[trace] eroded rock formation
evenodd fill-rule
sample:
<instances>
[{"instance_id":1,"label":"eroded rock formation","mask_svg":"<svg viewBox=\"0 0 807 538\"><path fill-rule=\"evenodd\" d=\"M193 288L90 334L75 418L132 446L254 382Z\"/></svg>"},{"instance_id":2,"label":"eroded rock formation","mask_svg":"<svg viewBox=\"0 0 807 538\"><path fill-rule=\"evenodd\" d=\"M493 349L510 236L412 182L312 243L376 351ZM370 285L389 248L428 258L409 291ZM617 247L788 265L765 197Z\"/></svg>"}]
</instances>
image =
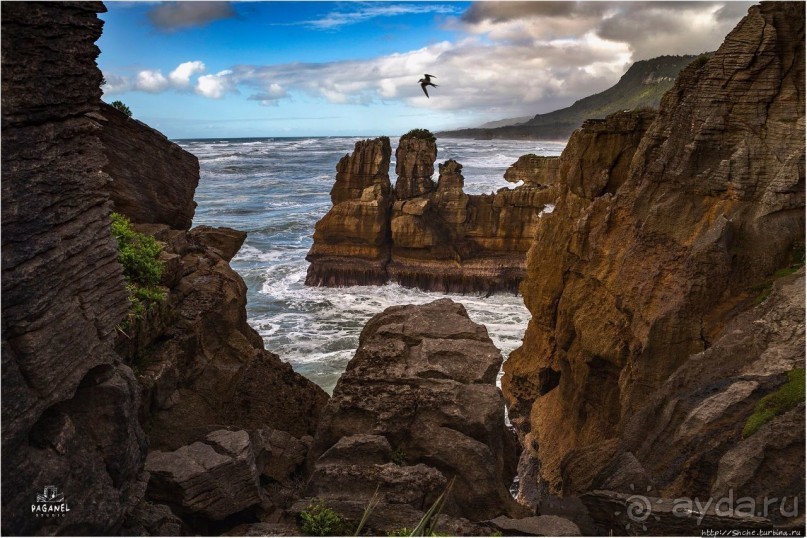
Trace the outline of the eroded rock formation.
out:
<instances>
[{"instance_id":1,"label":"eroded rock formation","mask_svg":"<svg viewBox=\"0 0 807 538\"><path fill-rule=\"evenodd\" d=\"M96 124L84 115L99 109L101 74L95 65L102 23L97 17L104 5L90 2L64 5L45 3L2 4L2 295L2 384L3 534L102 534L120 525L128 508L137 501L136 485L147 447L137 416L139 392L133 374L113 351L115 328L128 311L127 294L115 243L109 232L110 203L102 188L109 179L101 170L105 160ZM62 517L35 517L30 508L48 485L56 486L71 510Z\"/></svg>"},{"instance_id":2,"label":"eroded rock formation","mask_svg":"<svg viewBox=\"0 0 807 538\"><path fill-rule=\"evenodd\" d=\"M576 132L560 159L558 172L563 180L555 211L542 219L528 261L528 276L521 288L532 316L522 348L510 354L503 382L512 420L534 458L538 481L551 492L571 494L603 485L629 493L634 481L655 489L662 496L708 496L735 487L735 494L757 498L775 492L778 497L804 494L804 446L781 434L766 448L769 438L756 433L742 441L742 428L760 398L781 386L794 368L803 367L804 299L802 280L782 280L771 295L759 307L749 310L781 269L803 264L805 183L804 118L804 4L771 3L752 8L712 58L686 68L663 100L657 119L619 115ZM802 405L766 424L772 434L793 421L804 422ZM759 461L783 463L790 472L761 479ZM616 120L626 128L616 141L595 133Z\"/></svg>"},{"instance_id":3,"label":"eroded rock formation","mask_svg":"<svg viewBox=\"0 0 807 538\"><path fill-rule=\"evenodd\" d=\"M320 421L309 458L313 469L306 493L322 499L346 515L359 516L378 485L382 503L371 524L375 530L391 530L405 526L412 528L453 477L456 481L445 513L477 521L519 511L506 489L515 472L517 454L514 433L505 426L501 393L494 383L502 360L483 326L471 322L462 306L445 298L426 305L390 307L370 320L362 332L359 349L340 379ZM383 514L398 512L393 520L385 521Z\"/></svg>"},{"instance_id":4,"label":"eroded rock formation","mask_svg":"<svg viewBox=\"0 0 807 538\"><path fill-rule=\"evenodd\" d=\"M387 173L389 161L376 158L377 151L366 148L388 147L388 138L358 142L353 155L345 157L337 167L337 180L331 195L335 206L316 225L313 245L307 259L310 264L306 281L308 285L338 286L380 284L389 280L420 289L464 293L506 291L516 292L524 274L525 258L543 211L551 211L555 191L549 187L547 169L524 165L521 159L505 174L508 181L525 183L513 189L504 188L492 195L468 195L463 192L462 164L452 160L439 165L439 177L436 185L431 179L437 152L436 140L428 134L416 131L402 137L396 152L396 170L398 177L392 194ZM363 169L372 168L372 174L346 176L344 169ZM554 167L554 160L536 157L544 167ZM345 184L356 184L349 190Z\"/></svg>"},{"instance_id":5,"label":"eroded rock formation","mask_svg":"<svg viewBox=\"0 0 807 538\"><path fill-rule=\"evenodd\" d=\"M346 286L360 284L381 284L387 280L385 267L389 259L389 215L392 198L389 174L391 150L388 137L357 142L353 153L342 158L338 164L336 180L331 192L331 198L334 208L316 224L313 245L306 259L310 262L305 284L323 286Z\"/></svg>"},{"instance_id":6,"label":"eroded rock formation","mask_svg":"<svg viewBox=\"0 0 807 538\"><path fill-rule=\"evenodd\" d=\"M100 131L100 138L108 161L103 169L112 179L112 184L108 190L116 211L125 214L135 223L161 223L176 229L189 229L191 225L196 205L193 198L199 179L199 164L196 158L168 140L164 135L141 122L131 118L109 105L102 103L99 113L95 118L105 127Z\"/></svg>"},{"instance_id":7,"label":"eroded rock formation","mask_svg":"<svg viewBox=\"0 0 807 538\"><path fill-rule=\"evenodd\" d=\"M226 530L240 521L225 522L223 529L208 523L249 507L253 518L291 501L290 481L301 469L326 394L263 348L261 337L246 324L245 284L228 265L246 237L241 231L203 227L188 230L193 216L193 193L199 178L196 159L152 129L101 104L101 74L95 64L102 25L96 14L105 10L101 3L31 3L2 5L3 89L2 260L3 534L175 534ZM162 246L164 301L149 308L142 320L130 316L128 292L108 216L113 209L131 217L139 230L156 235ZM232 465L224 465L208 452L207 474L176 476L153 456L149 472L143 468L150 445L162 454L189 454L201 444L229 454ZM221 486L196 506L179 493L205 490L223 475L234 483L233 492ZM50 501L62 498L69 510L39 518L31 509L45 493ZM255 491L240 491L245 483L255 484Z\"/></svg>"}]
</instances>

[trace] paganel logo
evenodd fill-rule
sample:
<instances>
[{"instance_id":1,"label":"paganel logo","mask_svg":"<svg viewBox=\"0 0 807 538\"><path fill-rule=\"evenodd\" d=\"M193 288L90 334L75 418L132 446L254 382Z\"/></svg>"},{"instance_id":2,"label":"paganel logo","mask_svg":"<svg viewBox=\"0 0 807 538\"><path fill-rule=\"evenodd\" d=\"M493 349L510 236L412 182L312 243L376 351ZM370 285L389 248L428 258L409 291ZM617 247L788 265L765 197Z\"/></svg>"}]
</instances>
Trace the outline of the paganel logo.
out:
<instances>
[{"instance_id":1,"label":"paganel logo","mask_svg":"<svg viewBox=\"0 0 807 538\"><path fill-rule=\"evenodd\" d=\"M37 494L37 498L36 503L32 504L32 513L37 517L51 518L52 517L65 517L70 510L65 500L64 494L59 492L57 487L53 485L49 485L44 488L43 494Z\"/></svg>"}]
</instances>

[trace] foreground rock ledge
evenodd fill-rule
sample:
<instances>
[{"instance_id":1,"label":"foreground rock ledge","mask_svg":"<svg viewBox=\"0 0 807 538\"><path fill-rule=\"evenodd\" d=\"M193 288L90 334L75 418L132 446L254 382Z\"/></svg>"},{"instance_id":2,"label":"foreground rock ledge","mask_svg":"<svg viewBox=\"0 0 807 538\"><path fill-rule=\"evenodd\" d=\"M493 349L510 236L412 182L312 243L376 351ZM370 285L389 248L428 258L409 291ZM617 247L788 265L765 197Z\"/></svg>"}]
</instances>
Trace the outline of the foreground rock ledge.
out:
<instances>
[{"instance_id":1,"label":"foreground rock ledge","mask_svg":"<svg viewBox=\"0 0 807 538\"><path fill-rule=\"evenodd\" d=\"M484 327L470 320L463 306L446 298L424 305L395 306L372 318L362 331L359 349L340 379L319 423L309 460L314 470L307 487L307 495L324 499L329 505L349 512L356 508L359 514L377 486L383 499L379 514L391 511L385 507L398 504L398 510L415 518L398 526L414 527L421 512L426 510L453 476L457 480L445 511L448 515L478 521L520 511L506 488L514 476L517 453L515 435L505 424L503 398L495 383L502 359ZM370 523L385 531L384 521Z\"/></svg>"}]
</instances>

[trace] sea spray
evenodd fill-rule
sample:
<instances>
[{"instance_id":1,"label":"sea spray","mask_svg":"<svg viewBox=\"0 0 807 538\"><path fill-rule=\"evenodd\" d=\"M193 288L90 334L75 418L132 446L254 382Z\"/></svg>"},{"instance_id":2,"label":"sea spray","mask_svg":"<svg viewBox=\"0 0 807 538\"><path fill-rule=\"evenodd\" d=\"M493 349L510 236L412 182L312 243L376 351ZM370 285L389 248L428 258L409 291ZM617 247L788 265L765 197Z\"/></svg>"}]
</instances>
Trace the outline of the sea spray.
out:
<instances>
[{"instance_id":1,"label":"sea spray","mask_svg":"<svg viewBox=\"0 0 807 538\"><path fill-rule=\"evenodd\" d=\"M266 347L291 363L294 368L330 392L358 346L359 333L371 316L395 304L421 304L446 296L464 304L473 320L486 326L495 344L506 356L520 344L529 316L520 296L509 294L460 296L426 292L393 284L376 287L316 288L304 286L307 263L304 258L309 249L315 224L331 207L329 193L334 181L336 162L351 150L358 138L325 138L280 138L179 141L180 145L200 159L201 177L196 193L197 208L194 225L228 226L249 232L245 244L231 263L248 285L247 315L250 323L263 337ZM501 177L506 168L524 154L559 155L565 145L559 142L440 139L438 143L438 163L452 158L462 163L466 192L470 194L489 193L510 185ZM389 176L395 180L393 160ZM394 149L398 139L391 139Z\"/></svg>"}]
</instances>

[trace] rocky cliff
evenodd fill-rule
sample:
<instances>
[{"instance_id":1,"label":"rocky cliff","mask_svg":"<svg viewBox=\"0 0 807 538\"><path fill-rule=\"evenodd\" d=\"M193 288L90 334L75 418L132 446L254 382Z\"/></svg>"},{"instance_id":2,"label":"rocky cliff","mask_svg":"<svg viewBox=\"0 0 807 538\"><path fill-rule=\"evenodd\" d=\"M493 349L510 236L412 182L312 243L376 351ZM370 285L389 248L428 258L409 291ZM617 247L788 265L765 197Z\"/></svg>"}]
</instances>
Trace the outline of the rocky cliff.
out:
<instances>
[{"instance_id":1,"label":"rocky cliff","mask_svg":"<svg viewBox=\"0 0 807 538\"><path fill-rule=\"evenodd\" d=\"M199 177L199 165L197 159L166 138L163 134L136 120L130 118L111 106L101 102L99 113L93 116L105 127L100 131L100 139L105 148L107 162L103 169L113 180L108 190L116 211L126 215L135 223L160 223L176 229L189 229L191 225L196 205L193 198Z\"/></svg>"},{"instance_id":2,"label":"rocky cliff","mask_svg":"<svg viewBox=\"0 0 807 538\"><path fill-rule=\"evenodd\" d=\"M533 457L534 482L554 493L574 494L595 487L628 491L630 486L655 488L662 496L707 496L733 489L736 496L803 495L804 454L798 429L772 439L761 432L742 434L762 397L781 389L789 376L803 376L804 295L801 276L778 282L777 278L803 264L805 184L804 117L804 4L774 3L753 7L711 59L683 70L652 124L637 117L634 133L624 125L630 147L614 161L619 146L591 134L603 124L590 124L574 134L559 163L560 187L555 211L541 220L528 260L528 276L521 288L532 315L523 346L509 356L503 382L512 420ZM772 434L804 420L803 405L778 411L764 427ZM794 472L761 479L762 467L781 464Z\"/></svg>"},{"instance_id":3,"label":"rocky cliff","mask_svg":"<svg viewBox=\"0 0 807 538\"><path fill-rule=\"evenodd\" d=\"M263 348L262 340L246 321L244 281L228 266L246 235L226 228L190 227L194 209L193 194L199 179L197 160L156 131L102 104L95 41L101 34L100 3L53 3L2 4L3 90L2 262L3 534L169 534L222 532L244 520L260 520L292 501L293 476L300 471L326 394ZM162 286L165 297L139 313L132 311L118 249L109 227L112 209L130 217L139 231L155 236L161 246ZM62 509L58 514L34 511L39 506Z\"/></svg>"},{"instance_id":4,"label":"rocky cliff","mask_svg":"<svg viewBox=\"0 0 807 538\"><path fill-rule=\"evenodd\" d=\"M525 183L513 189L504 188L492 195L468 195L463 192L462 165L452 160L439 165L439 176L436 184L432 179L437 151L436 141L430 133L416 131L402 137L396 152L397 180L393 189L388 178L390 147L387 138L358 142L353 154L342 159L337 167L337 180L332 192L333 208L316 225L313 245L307 258L310 263L306 281L308 285L338 286L379 284L390 281L427 290L467 293L505 291L516 292L524 275L526 254L542 214L551 210L555 194L547 180L552 176L518 161L506 174L508 181Z\"/></svg>"},{"instance_id":5,"label":"rocky cliff","mask_svg":"<svg viewBox=\"0 0 807 538\"><path fill-rule=\"evenodd\" d=\"M115 327L128 312L127 293L115 243L109 232L110 202L103 189L110 179L102 170L105 159L96 124L85 115L99 109L101 74L94 63L99 51L94 42L101 35L102 24L96 14L105 10L101 3L3 3L2 8L2 297L2 384L3 534L95 534L116 529L137 499L135 488L148 445L137 417L139 390L132 372L114 352ZM30 510L49 484L58 487L70 509L63 517L38 517Z\"/></svg>"}]
</instances>

